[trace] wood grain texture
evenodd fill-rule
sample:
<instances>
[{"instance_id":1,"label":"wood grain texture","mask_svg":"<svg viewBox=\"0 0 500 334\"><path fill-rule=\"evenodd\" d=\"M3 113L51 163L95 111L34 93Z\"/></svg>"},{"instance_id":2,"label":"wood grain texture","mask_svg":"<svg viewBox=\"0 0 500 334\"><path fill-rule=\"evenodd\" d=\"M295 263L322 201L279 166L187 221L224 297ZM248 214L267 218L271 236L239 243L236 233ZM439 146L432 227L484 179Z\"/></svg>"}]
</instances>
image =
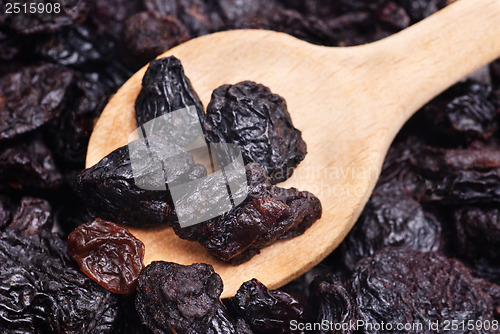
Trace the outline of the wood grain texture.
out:
<instances>
[{"instance_id":1,"label":"wood grain texture","mask_svg":"<svg viewBox=\"0 0 500 334\"><path fill-rule=\"evenodd\" d=\"M500 0L459 0L431 17L399 33L379 42L350 48L329 48L312 45L281 33L258 30L228 31L196 38L170 50L159 57L174 55L181 60L187 74L206 107L214 89L223 84L232 84L245 80L253 80L267 86L285 98L295 126L303 131L303 136L308 146L308 154L290 179L279 186L309 190L320 198L324 209L323 217L301 236L287 241L280 241L265 249L250 261L236 267L227 265L213 258L199 244L179 239L170 228L130 229L133 234L146 244L145 262L163 260L186 264L198 262L211 263L224 281L223 297L233 296L241 283L255 277L271 288L278 288L311 268L337 247L353 226L375 185L384 158L392 140L406 120L419 108L433 97L466 75L500 55ZM135 130L134 103L140 89L145 67L128 80L110 101L96 125L88 146L87 167L91 166L116 148L127 144L128 135Z\"/></svg>"}]
</instances>

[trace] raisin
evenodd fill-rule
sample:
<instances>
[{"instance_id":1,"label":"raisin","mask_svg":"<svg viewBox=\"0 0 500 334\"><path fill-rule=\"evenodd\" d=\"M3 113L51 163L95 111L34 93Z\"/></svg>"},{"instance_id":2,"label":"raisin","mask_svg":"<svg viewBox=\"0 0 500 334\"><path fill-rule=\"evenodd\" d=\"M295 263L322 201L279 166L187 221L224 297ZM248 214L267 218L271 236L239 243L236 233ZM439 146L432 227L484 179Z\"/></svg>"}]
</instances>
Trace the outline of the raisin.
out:
<instances>
[{"instance_id":1,"label":"raisin","mask_svg":"<svg viewBox=\"0 0 500 334\"><path fill-rule=\"evenodd\" d=\"M0 305L2 312L0 319L0 332L5 333L72 333L76 332L97 333L113 333L117 314L117 298L112 294L82 274L67 254L66 243L56 235L43 231L32 234L21 233L13 228L4 231L0 236L0 260L2 264L0 271Z\"/></svg>"},{"instance_id":2,"label":"raisin","mask_svg":"<svg viewBox=\"0 0 500 334\"><path fill-rule=\"evenodd\" d=\"M129 17L142 10L142 5L140 0L89 0L91 10L89 19L96 27L98 34L108 33L118 40L124 27L124 21Z\"/></svg>"},{"instance_id":3,"label":"raisin","mask_svg":"<svg viewBox=\"0 0 500 334\"><path fill-rule=\"evenodd\" d=\"M144 246L142 242L134 237L127 229L111 222L100 219L97 219L89 223L80 226L70 233L68 240L68 248L70 256L76 260L80 268L84 273L109 291L120 294L130 294L134 292L139 274L143 268Z\"/></svg>"},{"instance_id":4,"label":"raisin","mask_svg":"<svg viewBox=\"0 0 500 334\"><path fill-rule=\"evenodd\" d=\"M75 190L84 201L93 216L132 226L143 226L165 224L177 219L173 208L173 204L164 177L164 173L167 168L170 172L166 175L176 175L175 179L169 180L169 185L197 179L206 176L206 171L203 166L194 164L193 158L187 151L173 157L173 148L164 137L149 141L150 145L147 149L142 140L131 143L114 151L104 158L94 166L81 172L77 177L75 184ZM142 163L137 170L133 169L131 160ZM129 149L130 145L140 147L129 156ZM140 187L136 184L139 180L143 180L148 183ZM150 154L161 157L157 160L153 159ZM163 161L165 164L157 164L158 160Z\"/></svg>"},{"instance_id":5,"label":"raisin","mask_svg":"<svg viewBox=\"0 0 500 334\"><path fill-rule=\"evenodd\" d=\"M189 79L185 76L183 68L180 61L176 58L172 56L151 62L143 78L142 85L142 89L135 103L136 119L138 125L142 125L148 123L148 128L152 129L154 135L161 135L172 139L172 141L180 145L187 144L193 141L193 136L197 137L196 130L200 127L200 123L204 118L204 111L203 106L197 94L192 87ZM165 122L159 117L187 107L195 107L198 117L184 117L184 114L174 113L170 122Z\"/></svg>"},{"instance_id":6,"label":"raisin","mask_svg":"<svg viewBox=\"0 0 500 334\"><path fill-rule=\"evenodd\" d=\"M59 187L63 181L61 173L57 167L51 152L42 140L37 136L23 142L19 142L7 147L0 148L0 188L5 187L18 190L41 189L55 189Z\"/></svg>"},{"instance_id":7,"label":"raisin","mask_svg":"<svg viewBox=\"0 0 500 334\"><path fill-rule=\"evenodd\" d=\"M72 71L60 66L46 64L44 65L27 67L17 72L7 74L0 79L0 119L2 119L0 126L0 140L10 139L40 127L49 121L59 116L67 100L69 90L73 82L74 74Z\"/></svg>"},{"instance_id":8,"label":"raisin","mask_svg":"<svg viewBox=\"0 0 500 334\"><path fill-rule=\"evenodd\" d=\"M182 228L178 222L172 222L175 233L183 239L198 241L210 252L224 261L236 264L246 261L258 253L260 249L269 245L278 239L284 239L294 237L301 234L317 220L321 217L322 211L320 201L313 195L304 191L299 191L295 188L287 189L280 188L271 184L264 169L256 164L246 164L246 175L248 182L248 194L243 202L220 216L198 224ZM188 197L182 201L188 204L197 198L199 191L195 191L194 198ZM204 180L207 185L213 185L210 175ZM230 185L234 173L226 173ZM198 188L203 191L203 184ZM216 198L211 201L217 203ZM207 198L201 195L200 198Z\"/></svg>"},{"instance_id":9,"label":"raisin","mask_svg":"<svg viewBox=\"0 0 500 334\"><path fill-rule=\"evenodd\" d=\"M216 9L216 5L213 1L195 0L144 0L145 7L150 11L159 14L164 17L170 16L179 19L186 27L189 31L190 36L194 37L207 34L215 31L223 26L223 23L219 13Z\"/></svg>"},{"instance_id":10,"label":"raisin","mask_svg":"<svg viewBox=\"0 0 500 334\"><path fill-rule=\"evenodd\" d=\"M345 265L352 270L360 259L373 255L376 251L388 246L404 246L414 249L425 251L442 251L444 247L444 237L441 224L433 215L424 211L420 204L409 196L395 193L389 190L385 192L377 192L373 193L362 214L355 226L341 245L341 249Z\"/></svg>"},{"instance_id":11,"label":"raisin","mask_svg":"<svg viewBox=\"0 0 500 334\"><path fill-rule=\"evenodd\" d=\"M476 139L485 140L491 138L497 128L496 119L496 109L489 97L489 88L485 85L475 81L470 80L454 86L436 98L423 108L427 122L433 132L438 135L440 141L454 145L458 144L469 143Z\"/></svg>"},{"instance_id":12,"label":"raisin","mask_svg":"<svg viewBox=\"0 0 500 334\"><path fill-rule=\"evenodd\" d=\"M38 233L43 230L47 231L51 231L53 224L52 208L49 202L42 199L30 197L25 197L21 199L20 204L13 217L10 227L28 234Z\"/></svg>"},{"instance_id":13,"label":"raisin","mask_svg":"<svg viewBox=\"0 0 500 334\"><path fill-rule=\"evenodd\" d=\"M189 39L189 35L184 25L175 18L169 16L161 17L152 12L142 12L129 17L125 22L125 27L123 33L123 42L128 52L130 52L129 58L129 62L138 68L150 61L163 52Z\"/></svg>"},{"instance_id":14,"label":"raisin","mask_svg":"<svg viewBox=\"0 0 500 334\"><path fill-rule=\"evenodd\" d=\"M422 200L459 204L486 203L498 203L500 199L500 189L498 185L500 181L500 156L496 146L480 146L467 149L445 149L427 148L414 158L414 164L426 178L426 193Z\"/></svg>"},{"instance_id":15,"label":"raisin","mask_svg":"<svg viewBox=\"0 0 500 334\"><path fill-rule=\"evenodd\" d=\"M453 219L456 235L456 251L464 258L471 261L484 257L492 261L492 263L500 261L500 210L496 208L463 207L454 211Z\"/></svg>"},{"instance_id":16,"label":"raisin","mask_svg":"<svg viewBox=\"0 0 500 334\"><path fill-rule=\"evenodd\" d=\"M137 290L136 307L141 321L149 327L155 333L228 333L248 333L248 331L235 331L239 328L245 329L245 325L232 319L219 299L222 292L222 281L219 275L214 272L212 266L205 264L195 264L188 266L159 261L150 263L140 274Z\"/></svg>"},{"instance_id":17,"label":"raisin","mask_svg":"<svg viewBox=\"0 0 500 334\"><path fill-rule=\"evenodd\" d=\"M260 333L292 333L290 323L293 319L299 323L304 321L304 307L293 297L287 293L277 290L268 290L267 287L257 280L253 279L242 284L234 297L228 303L229 310L235 315L244 319L250 326L253 331ZM293 331L294 334L299 332Z\"/></svg>"},{"instance_id":18,"label":"raisin","mask_svg":"<svg viewBox=\"0 0 500 334\"><path fill-rule=\"evenodd\" d=\"M483 146L481 147L472 147L465 149L444 149L428 147L419 152L420 153L412 158L412 163L420 169L421 173L427 176L445 176L450 173L461 170L477 170L479 171L500 168L500 152L496 146Z\"/></svg>"},{"instance_id":19,"label":"raisin","mask_svg":"<svg viewBox=\"0 0 500 334\"><path fill-rule=\"evenodd\" d=\"M456 259L449 259L432 252L427 253L403 248L387 248L359 262L352 276L352 291L359 309L359 318L366 323L380 323L381 319L387 324L391 323L394 329L397 324L421 324L420 333L432 333L436 332L428 327L429 322L439 321L438 332L444 332L442 320L453 319L459 322L464 321L494 321L494 309L493 298L485 287L491 285L486 282L472 277L466 267ZM470 331L472 333L494 333L495 331L482 328ZM365 327L362 333L379 333L373 328Z\"/></svg>"},{"instance_id":20,"label":"raisin","mask_svg":"<svg viewBox=\"0 0 500 334\"><path fill-rule=\"evenodd\" d=\"M335 39L330 27L322 21L315 18L302 15L294 10L280 9L275 9L268 13L264 14L265 11L270 9L261 8L258 12L252 14L248 14L242 17L238 17L227 25L233 29L260 29L273 30L286 33L311 43L322 45L334 45Z\"/></svg>"},{"instance_id":21,"label":"raisin","mask_svg":"<svg viewBox=\"0 0 500 334\"><path fill-rule=\"evenodd\" d=\"M310 285L310 300L314 308L315 322L322 324L326 321L330 324L337 324L348 325L340 330L326 330L323 328L316 332L317 334L336 333L347 334L354 333L351 325L356 323L358 319L358 307L353 298L343 285L339 278L331 274L325 274L315 278Z\"/></svg>"},{"instance_id":22,"label":"raisin","mask_svg":"<svg viewBox=\"0 0 500 334\"><path fill-rule=\"evenodd\" d=\"M292 175L294 169L304 158L307 152L306 145L301 136L301 132L294 127L286 106L285 100L278 95L274 94L265 86L249 81L245 81L234 85L225 85L218 88L213 92L211 100L207 108L207 119L204 124L207 140L213 143L223 142L237 144L240 148L245 163L254 162L262 166L270 176L272 182L277 183L285 180Z\"/></svg>"},{"instance_id":23,"label":"raisin","mask_svg":"<svg viewBox=\"0 0 500 334\"><path fill-rule=\"evenodd\" d=\"M43 5L44 10L36 10L34 13L8 14L5 9L8 2L13 5L17 2L13 0L2 1L2 11L0 11L0 29L5 29L12 32L28 35L39 33L53 33L59 31L65 27L84 20L88 13L87 1L73 0L31 0L25 2L29 11L30 4ZM60 10L55 9L58 4Z\"/></svg>"},{"instance_id":24,"label":"raisin","mask_svg":"<svg viewBox=\"0 0 500 334\"><path fill-rule=\"evenodd\" d=\"M107 63L111 62L115 55L115 43L110 37L103 34L99 35L90 27L82 25L74 25L55 35L53 35L35 47L34 51L37 56L49 62L84 70L95 70Z\"/></svg>"}]
</instances>

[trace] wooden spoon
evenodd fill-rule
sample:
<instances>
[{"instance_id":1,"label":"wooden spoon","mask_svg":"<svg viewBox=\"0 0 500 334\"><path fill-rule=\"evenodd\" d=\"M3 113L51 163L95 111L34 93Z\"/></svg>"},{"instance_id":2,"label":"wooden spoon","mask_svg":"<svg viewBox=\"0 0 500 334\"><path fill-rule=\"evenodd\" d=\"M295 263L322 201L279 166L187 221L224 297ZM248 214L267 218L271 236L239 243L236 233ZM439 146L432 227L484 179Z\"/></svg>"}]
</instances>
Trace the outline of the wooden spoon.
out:
<instances>
[{"instance_id":1,"label":"wooden spoon","mask_svg":"<svg viewBox=\"0 0 500 334\"><path fill-rule=\"evenodd\" d=\"M145 263L157 260L171 261L183 264L203 262L212 264L224 281L223 297L233 296L241 283L255 277L271 288L277 288L306 272L335 249L353 226L369 197L378 178L384 158L393 139L402 126L413 113L435 96L468 74L500 56L500 0L459 0L425 20L381 41L356 47L335 48L312 45L282 33L258 30L239 30L216 33L191 40L164 53L160 57L174 55L180 59L195 89L206 107L214 89L223 84L232 84L245 80L252 80L270 87L272 91L285 98L295 126L302 131L309 153L290 179L280 185L310 191L319 197L323 206L323 217L300 237L275 243L247 262L238 266L231 266L214 259L197 243L181 240L167 227L146 229L130 228L131 233L144 242L146 248ZM129 79L109 102L96 125L89 144L86 164L89 168L115 149L127 144L128 135L136 129L134 114L134 103L140 89L146 66Z\"/></svg>"}]
</instances>

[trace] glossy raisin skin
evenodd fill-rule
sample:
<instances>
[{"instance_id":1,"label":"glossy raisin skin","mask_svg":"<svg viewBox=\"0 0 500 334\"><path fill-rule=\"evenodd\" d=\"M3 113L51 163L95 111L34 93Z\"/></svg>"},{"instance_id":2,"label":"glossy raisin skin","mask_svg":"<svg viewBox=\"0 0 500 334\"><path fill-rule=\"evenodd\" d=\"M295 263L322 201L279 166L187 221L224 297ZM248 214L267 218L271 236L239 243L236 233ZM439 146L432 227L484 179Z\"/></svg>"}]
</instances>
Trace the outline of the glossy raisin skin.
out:
<instances>
[{"instance_id":1,"label":"glossy raisin skin","mask_svg":"<svg viewBox=\"0 0 500 334\"><path fill-rule=\"evenodd\" d=\"M304 158L307 152L307 147L301 136L301 132L294 127L284 99L278 95L273 93L265 86L249 81L245 81L234 85L224 85L218 88L213 92L211 100L207 108L207 120L204 126L206 137L209 142L216 143L222 142L236 144L240 147L245 164L253 162L262 166L269 175L272 183L277 183L285 180L292 175L294 169Z\"/></svg>"},{"instance_id":2,"label":"glossy raisin skin","mask_svg":"<svg viewBox=\"0 0 500 334\"><path fill-rule=\"evenodd\" d=\"M167 147L162 145L162 139L158 139L148 152L135 151L135 161L143 161L143 169L134 175L131 163L128 146L121 147L111 153L94 166L81 172L77 177L75 189L81 198L85 201L90 212L95 217L99 217L132 226L145 226L167 224L177 219L174 212L172 202L163 174L164 170L162 164L158 164L156 160L148 160L149 152L156 152L158 156L167 155L164 166L175 172L178 178L170 183L193 180L206 175L206 171L203 166L195 165L192 156L186 152L174 158L169 157ZM142 178L150 181L149 188L142 188L136 185L135 178Z\"/></svg>"},{"instance_id":3,"label":"glossy raisin skin","mask_svg":"<svg viewBox=\"0 0 500 334\"><path fill-rule=\"evenodd\" d=\"M116 55L116 42L106 35L97 34L93 28L87 25L74 25L42 41L35 47L35 53L41 58L49 62L82 70L96 70L101 66L111 61Z\"/></svg>"},{"instance_id":4,"label":"glossy raisin skin","mask_svg":"<svg viewBox=\"0 0 500 334\"><path fill-rule=\"evenodd\" d=\"M68 238L68 247L69 255L76 260L80 268L84 273L106 289L114 293L123 294L130 294L134 292L139 274L144 266L143 262L144 254L144 244L136 238L125 228L117 224L99 219L97 219L92 222L80 226L71 233Z\"/></svg>"},{"instance_id":5,"label":"glossy raisin skin","mask_svg":"<svg viewBox=\"0 0 500 334\"><path fill-rule=\"evenodd\" d=\"M423 329L418 332L425 333L436 333L426 326L429 321L442 321L450 317L459 321L494 320L494 305L492 296L485 286L495 289L492 285L482 280L473 278L467 268L459 261L441 256L431 252L425 253L418 251L402 248L387 248L360 261L352 276L352 291L359 309L359 318L367 322L375 323L382 318L387 323L422 323ZM494 330L477 329L470 333L494 333ZM362 333L375 333L378 331L367 329ZM445 329L441 326L437 331L441 332Z\"/></svg>"},{"instance_id":6,"label":"glossy raisin skin","mask_svg":"<svg viewBox=\"0 0 500 334\"><path fill-rule=\"evenodd\" d=\"M142 80L142 88L135 103L135 115L137 123L140 126L150 122L148 127L156 129L154 135L168 136L180 144L191 142L190 131L199 127L200 122L204 117L204 108L197 94L194 90L189 80L185 75L181 62L176 58L170 55L170 57L159 59L151 62ZM163 115L185 108L193 106L196 110L199 119L187 119L188 123L184 123L184 119L180 117L172 119L172 123L175 124L175 128L170 128L166 131L162 132L163 126L160 120L155 120Z\"/></svg>"},{"instance_id":7,"label":"glossy raisin skin","mask_svg":"<svg viewBox=\"0 0 500 334\"><path fill-rule=\"evenodd\" d=\"M158 334L175 332L180 334L187 333L251 333L243 322L232 320L219 298L222 291L222 281L219 275L214 272L212 266L205 264L196 264L185 266L169 262L155 261L146 267L139 276L136 299L136 307L141 321L145 324L154 332Z\"/></svg>"},{"instance_id":8,"label":"glossy raisin skin","mask_svg":"<svg viewBox=\"0 0 500 334\"><path fill-rule=\"evenodd\" d=\"M248 185L248 194L242 203L220 216L198 224L182 228L178 222L172 222L175 233L183 239L198 241L211 253L224 261L228 261L233 264L238 264L247 261L265 247L277 240L293 237L301 234L317 220L321 217L322 209L319 199L310 193L293 188L289 189L280 188L271 184L264 169L257 164L251 163L245 166ZM211 179L207 179L208 185Z\"/></svg>"},{"instance_id":9,"label":"glossy raisin skin","mask_svg":"<svg viewBox=\"0 0 500 334\"><path fill-rule=\"evenodd\" d=\"M26 233L13 227L3 231L0 237L0 257L2 265L0 269L0 306L3 311L0 320L0 332L5 333L71 333L75 332L84 333L113 333L117 314L117 298L112 294L84 275L67 254L66 243L55 234L41 230L36 233Z\"/></svg>"},{"instance_id":10,"label":"glossy raisin skin","mask_svg":"<svg viewBox=\"0 0 500 334\"><path fill-rule=\"evenodd\" d=\"M251 329L258 333L299 333L299 331L292 331L290 328L290 321L295 320L302 323L305 319L305 314L304 307L292 296L285 292L277 290L270 290L255 278L242 284L233 298L228 303L231 313L244 319L250 325Z\"/></svg>"},{"instance_id":11,"label":"glossy raisin skin","mask_svg":"<svg viewBox=\"0 0 500 334\"><path fill-rule=\"evenodd\" d=\"M64 106L69 94L69 90L74 81L74 75L73 71L60 66L45 64L40 66L27 67L20 71L8 74L0 78L0 119L2 119L0 126L0 141L13 138L20 135L38 128L49 121L59 116Z\"/></svg>"},{"instance_id":12,"label":"glossy raisin skin","mask_svg":"<svg viewBox=\"0 0 500 334\"><path fill-rule=\"evenodd\" d=\"M358 320L358 307L353 298L347 290L339 278L331 274L324 274L316 277L311 283L309 288L310 292L310 300L313 307L313 312L316 323L322 323L327 320L330 323L345 324L350 325ZM350 326L339 331L321 329L316 333L321 334L331 333L346 334L354 333Z\"/></svg>"}]
</instances>

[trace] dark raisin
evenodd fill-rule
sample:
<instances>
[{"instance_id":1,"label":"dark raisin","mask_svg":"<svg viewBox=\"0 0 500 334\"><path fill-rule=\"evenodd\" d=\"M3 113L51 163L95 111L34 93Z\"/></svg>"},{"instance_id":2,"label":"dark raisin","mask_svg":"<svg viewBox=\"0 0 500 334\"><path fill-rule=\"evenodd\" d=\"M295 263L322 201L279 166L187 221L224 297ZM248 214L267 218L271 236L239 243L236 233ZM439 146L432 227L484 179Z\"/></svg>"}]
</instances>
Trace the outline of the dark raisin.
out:
<instances>
[{"instance_id":1,"label":"dark raisin","mask_svg":"<svg viewBox=\"0 0 500 334\"><path fill-rule=\"evenodd\" d=\"M330 324L343 326L338 330L336 326L328 330L324 328L316 331L319 334L333 333L340 334L349 334L354 333L353 324L356 324L358 319L358 307L353 298L344 286L340 279L330 274L327 274L316 277L310 285L310 297L311 303L314 307L315 321L320 324L324 324L326 320Z\"/></svg>"},{"instance_id":2,"label":"dark raisin","mask_svg":"<svg viewBox=\"0 0 500 334\"><path fill-rule=\"evenodd\" d=\"M153 141L150 137L148 147L143 140L138 140L116 150L104 158L94 166L80 173L77 177L75 189L80 196L85 202L90 212L93 216L133 226L142 226L164 224L177 219L173 210L173 204L163 175L175 175L175 179L169 180L169 186L207 176L203 166L195 165L192 157L189 153L184 152L174 156L174 148L165 138L157 138ZM129 145L138 149L132 151L132 158L129 154ZM131 160L141 164L134 169Z\"/></svg>"},{"instance_id":3,"label":"dark raisin","mask_svg":"<svg viewBox=\"0 0 500 334\"><path fill-rule=\"evenodd\" d=\"M92 222L81 225L71 232L68 238L68 249L70 256L76 260L81 270L88 276L105 288L112 292L120 294L130 294L134 292L139 274L143 268L144 246L142 242L134 237L127 229L117 224L100 219L97 219Z\"/></svg>"},{"instance_id":4,"label":"dark raisin","mask_svg":"<svg viewBox=\"0 0 500 334\"><path fill-rule=\"evenodd\" d=\"M426 178L426 195L422 198L426 201L436 201L446 203L464 204L479 203L498 203L500 199L500 189L498 185L500 181L500 157L496 146L482 146L467 149L447 149L427 148L413 158L413 163Z\"/></svg>"},{"instance_id":5,"label":"dark raisin","mask_svg":"<svg viewBox=\"0 0 500 334\"><path fill-rule=\"evenodd\" d=\"M248 14L242 17L238 17L228 24L232 29L260 29L273 30L286 33L311 43L323 45L335 45L335 40L334 35L328 25L320 19L302 15L294 10L280 9L266 9L266 6L260 6L260 10L252 14Z\"/></svg>"},{"instance_id":6,"label":"dark raisin","mask_svg":"<svg viewBox=\"0 0 500 334\"><path fill-rule=\"evenodd\" d=\"M440 9L446 5L446 0L399 0L399 2L403 8L404 8L411 18L413 22L419 21L429 16Z\"/></svg>"},{"instance_id":7,"label":"dark raisin","mask_svg":"<svg viewBox=\"0 0 500 334\"><path fill-rule=\"evenodd\" d=\"M123 42L128 54L129 62L138 68L150 61L163 52L189 39L189 35L184 25L175 18L169 16L161 17L152 12L142 12L129 17L125 22L125 26L123 32Z\"/></svg>"},{"instance_id":8,"label":"dark raisin","mask_svg":"<svg viewBox=\"0 0 500 334\"><path fill-rule=\"evenodd\" d=\"M142 1L138 0L89 0L91 10L89 20L96 26L98 34L106 33L110 34L117 39L120 37L124 25L124 21L129 17L142 10Z\"/></svg>"},{"instance_id":9,"label":"dark raisin","mask_svg":"<svg viewBox=\"0 0 500 334\"><path fill-rule=\"evenodd\" d=\"M179 19L186 27L192 37L203 35L213 32L223 26L223 23L214 1L196 0L143 0L146 8L152 12L157 13L164 17L170 16Z\"/></svg>"},{"instance_id":10,"label":"dark raisin","mask_svg":"<svg viewBox=\"0 0 500 334\"><path fill-rule=\"evenodd\" d=\"M342 254L346 266L352 270L360 259L373 255L376 251L388 246L404 246L414 249L425 251L440 251L444 249L444 237L441 224L433 215L424 211L420 204L408 195L400 194L388 191L373 193L362 214L355 226L341 245Z\"/></svg>"},{"instance_id":11,"label":"dark raisin","mask_svg":"<svg viewBox=\"0 0 500 334\"><path fill-rule=\"evenodd\" d=\"M235 296L228 303L231 313L244 319L250 325L251 329L258 333L299 333L299 331L291 331L290 321L294 320L300 323L304 321L304 307L293 297L287 293L277 290L268 290L267 287L257 280L253 279L242 284Z\"/></svg>"},{"instance_id":12,"label":"dark raisin","mask_svg":"<svg viewBox=\"0 0 500 334\"><path fill-rule=\"evenodd\" d=\"M87 333L113 333L117 314L117 299L114 295L97 284L80 272L78 268L67 254L66 243L56 235L43 231L32 234L19 233L14 227L4 231L0 236L0 260L2 264L0 270L0 306L2 313L0 320L0 332L5 333L72 333L85 331Z\"/></svg>"},{"instance_id":13,"label":"dark raisin","mask_svg":"<svg viewBox=\"0 0 500 334\"><path fill-rule=\"evenodd\" d=\"M42 199L29 197L22 198L19 206L14 214L10 228L14 228L28 234L38 233L43 230L47 231L51 231L53 224L52 208L49 202Z\"/></svg>"},{"instance_id":14,"label":"dark raisin","mask_svg":"<svg viewBox=\"0 0 500 334\"><path fill-rule=\"evenodd\" d=\"M136 307L141 321L149 327L154 333L167 333L174 332L179 334L188 333L245 333L249 331L235 331L246 327L240 321L236 322L229 315L219 298L222 291L222 281L219 275L214 272L212 266L205 264L195 264L188 266L167 262L153 262L142 271L139 277L136 300Z\"/></svg>"},{"instance_id":15,"label":"dark raisin","mask_svg":"<svg viewBox=\"0 0 500 334\"><path fill-rule=\"evenodd\" d=\"M256 164L246 164L246 175L248 182L248 194L241 204L226 212L220 216L201 223L183 228L178 222L172 222L175 233L184 239L198 241L210 252L222 260L237 264L248 260L265 247L277 240L293 237L301 234L317 220L321 217L321 205L318 199L310 193L293 188L289 189L280 188L271 184L263 168ZM203 196L204 183L207 188L213 184L212 174L205 179L203 184L192 195L185 198L182 202L188 205L199 198L203 199L208 197ZM233 179L238 177L237 173L227 172L228 184L231 184ZM217 199L212 199L212 203L217 203Z\"/></svg>"},{"instance_id":16,"label":"dark raisin","mask_svg":"<svg viewBox=\"0 0 500 334\"><path fill-rule=\"evenodd\" d=\"M196 130L200 128L200 123L204 118L204 111L203 106L197 94L192 87L189 79L185 76L183 68L180 61L176 58L172 56L151 62L142 80L142 89L135 103L136 119L138 125L143 125L147 123L147 136L154 135L161 135L172 139L172 141L180 145L189 144L199 135ZM197 117L186 117L187 113L174 113L172 112L189 107L195 107ZM167 122L161 116L168 114L169 118Z\"/></svg>"},{"instance_id":17,"label":"dark raisin","mask_svg":"<svg viewBox=\"0 0 500 334\"><path fill-rule=\"evenodd\" d=\"M455 144L459 144L468 143L476 139L484 140L490 138L494 133L497 128L496 119L496 109L489 97L489 87L481 83L469 80L469 81L454 86L439 96L424 107L424 113L431 130L439 136L439 140L446 143Z\"/></svg>"},{"instance_id":18,"label":"dark raisin","mask_svg":"<svg viewBox=\"0 0 500 334\"><path fill-rule=\"evenodd\" d=\"M301 136L301 132L294 127L284 99L278 95L274 94L265 86L249 81L245 81L234 85L225 85L218 88L213 92L211 100L207 108L207 120L204 125L207 141L214 143L222 142L237 144L240 148L245 163L254 162L262 166L270 176L272 182L275 183L283 181L290 177L294 169L304 158L307 152L307 147Z\"/></svg>"},{"instance_id":19,"label":"dark raisin","mask_svg":"<svg viewBox=\"0 0 500 334\"><path fill-rule=\"evenodd\" d=\"M59 187L63 180L60 171L57 167L51 152L39 137L34 137L6 147L0 148L0 188L4 187L18 190L41 189L54 189Z\"/></svg>"},{"instance_id":20,"label":"dark raisin","mask_svg":"<svg viewBox=\"0 0 500 334\"><path fill-rule=\"evenodd\" d=\"M0 78L0 118L2 121L0 125L0 140L10 139L40 127L49 121L59 116L67 100L69 90L73 82L74 74L71 70L55 65L41 65L39 66L27 67L20 71L10 73Z\"/></svg>"},{"instance_id":21,"label":"dark raisin","mask_svg":"<svg viewBox=\"0 0 500 334\"><path fill-rule=\"evenodd\" d=\"M391 324L395 329L397 324L413 324L413 326L422 326L415 332L424 333L444 332L444 320L453 319L459 322L464 321L494 321L494 308L493 299L485 287L489 283L472 277L466 267L457 260L449 259L432 252L427 253L403 248L386 248L372 256L361 260L355 270L352 279L352 291L359 309L359 318L369 324L379 324L382 319L387 325ZM471 333L493 333L496 331L480 328L471 331ZM361 332L365 333L380 333L376 329L365 326ZM439 322L439 327L435 330L429 327L429 322Z\"/></svg>"}]
</instances>

